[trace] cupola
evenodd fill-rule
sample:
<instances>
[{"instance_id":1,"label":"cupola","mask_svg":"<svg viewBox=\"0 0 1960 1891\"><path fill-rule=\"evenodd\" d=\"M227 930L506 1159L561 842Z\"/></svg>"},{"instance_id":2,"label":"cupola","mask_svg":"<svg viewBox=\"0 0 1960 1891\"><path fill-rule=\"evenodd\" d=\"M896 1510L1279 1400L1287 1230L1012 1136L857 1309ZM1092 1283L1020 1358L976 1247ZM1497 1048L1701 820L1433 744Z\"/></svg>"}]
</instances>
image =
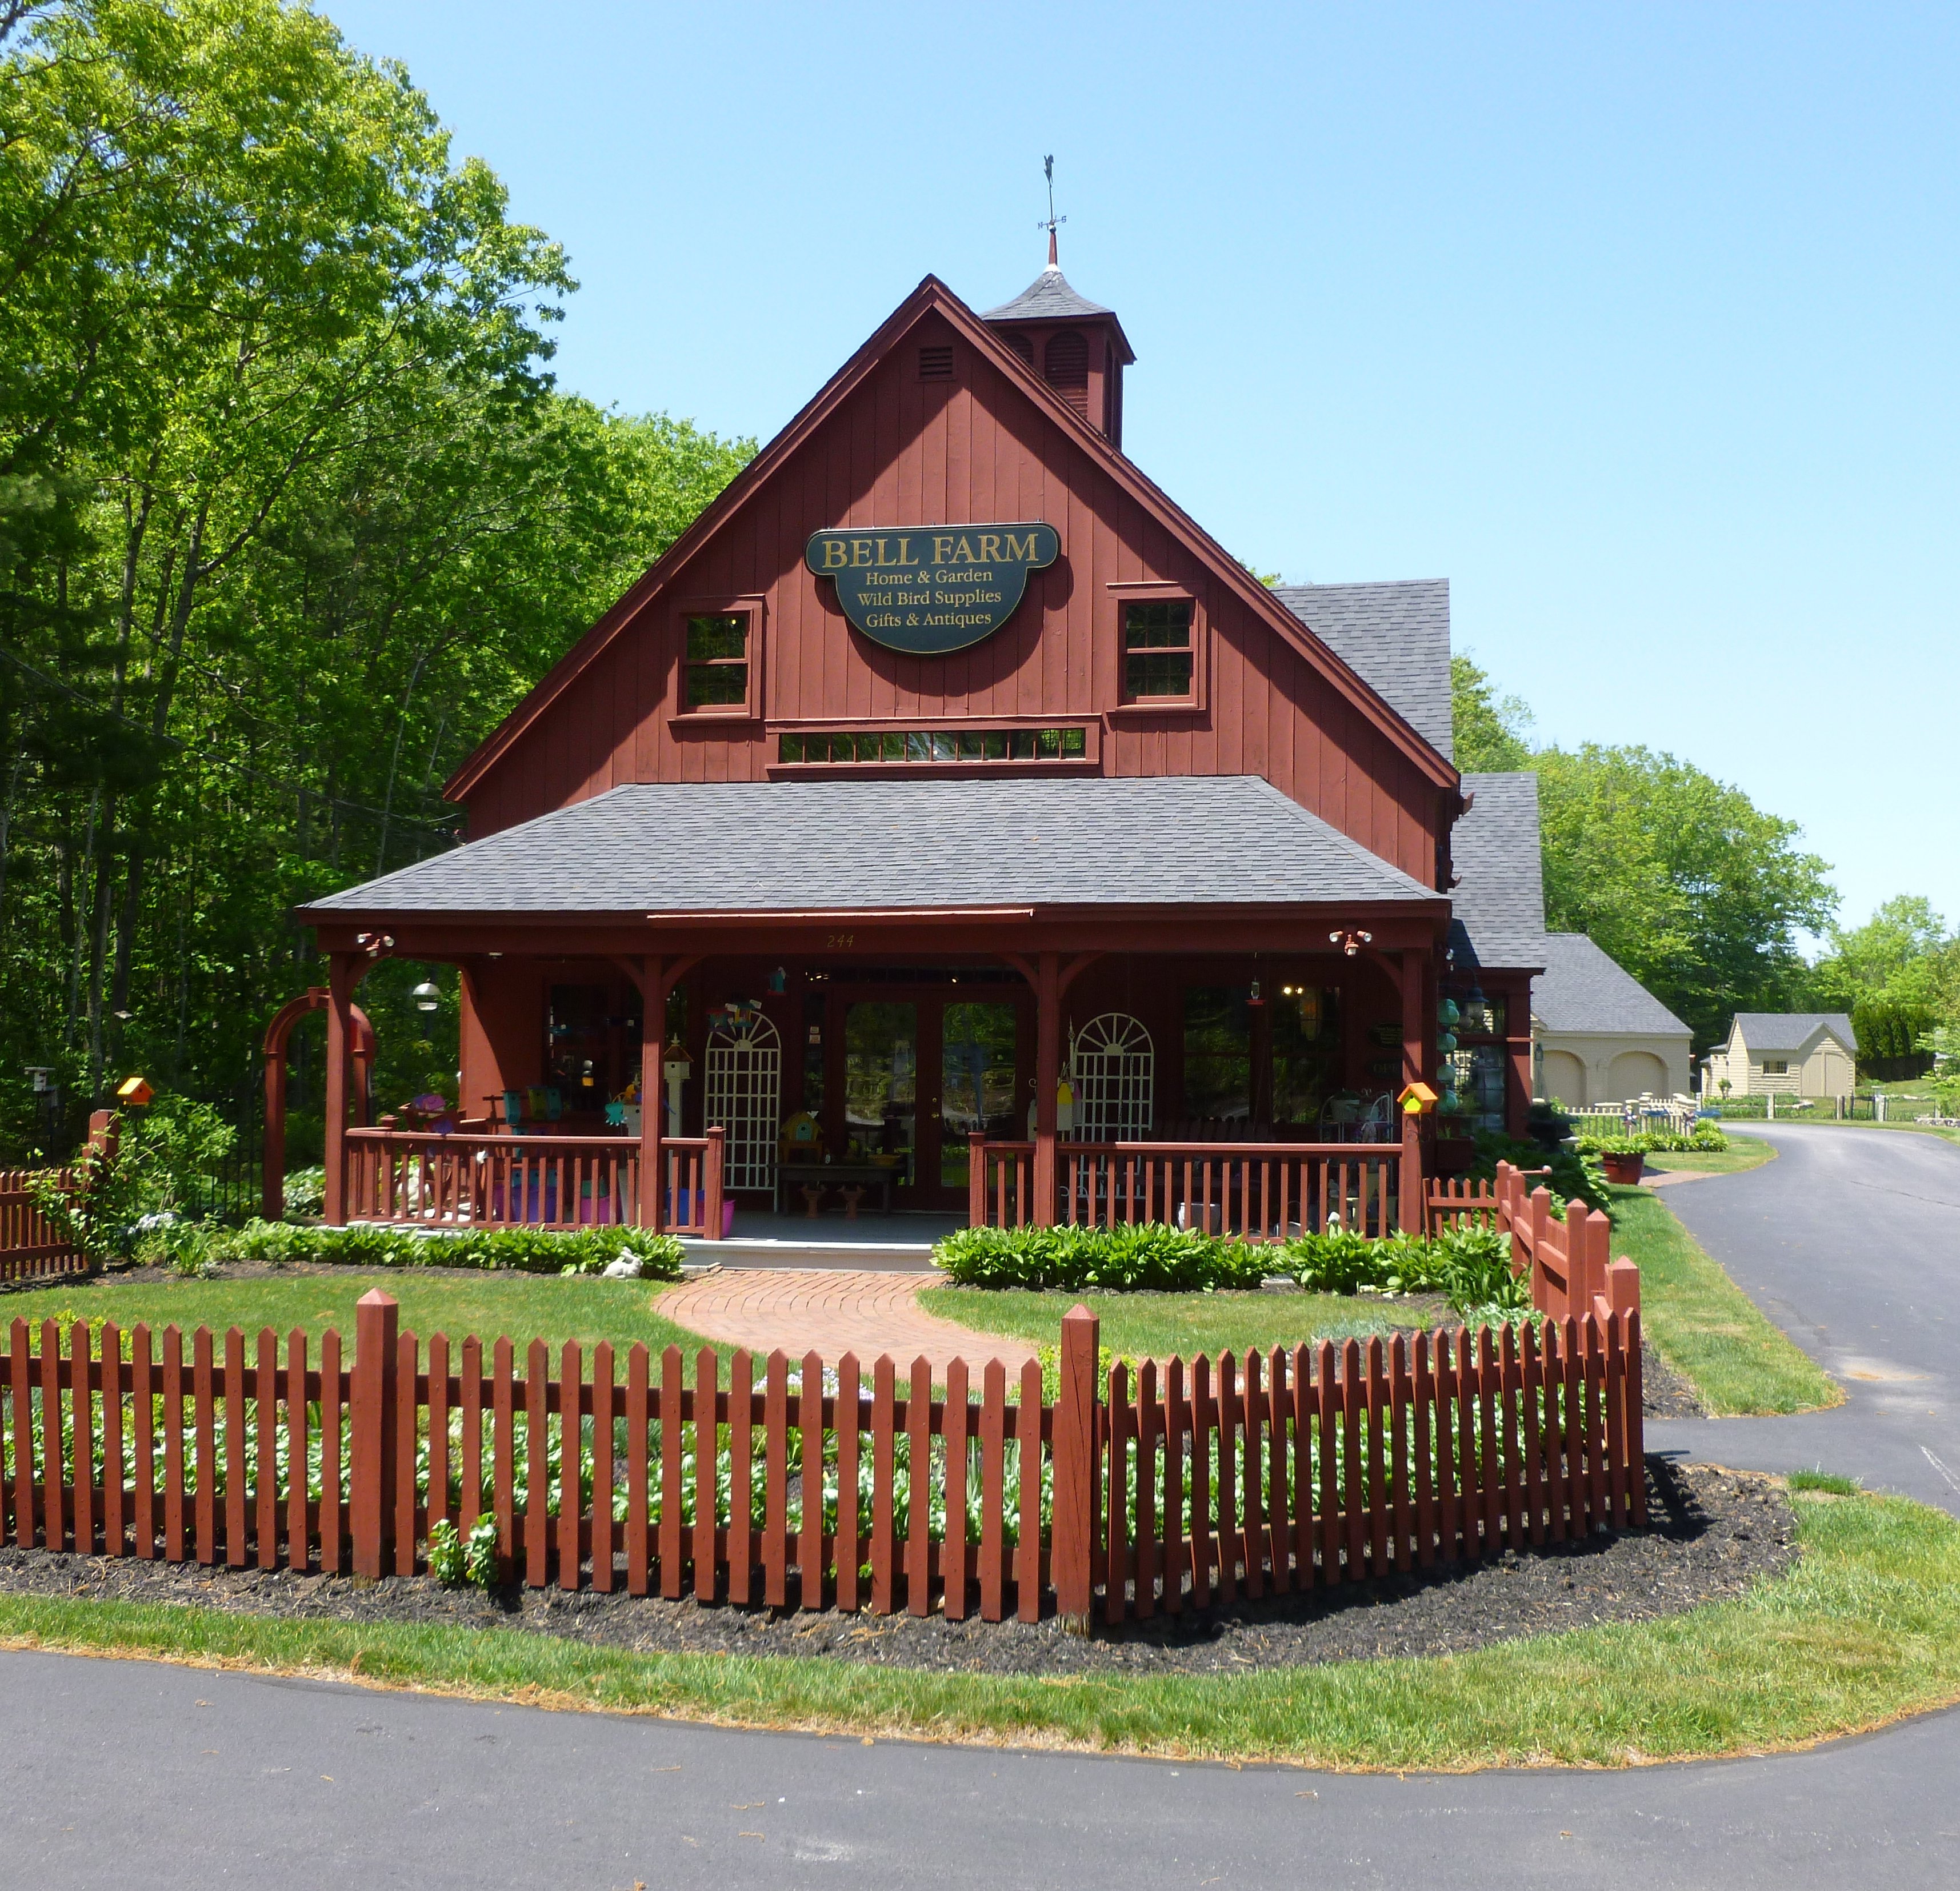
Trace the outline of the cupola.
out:
<instances>
[{"instance_id":1,"label":"cupola","mask_svg":"<svg viewBox=\"0 0 1960 1891\"><path fill-rule=\"evenodd\" d=\"M1071 405L1119 449L1122 444L1122 371L1136 359L1114 311L1085 299L1068 282L1059 267L1055 230L1050 227L1048 264L1030 286L1013 300L985 313L982 319L1001 332L1010 346Z\"/></svg>"}]
</instances>

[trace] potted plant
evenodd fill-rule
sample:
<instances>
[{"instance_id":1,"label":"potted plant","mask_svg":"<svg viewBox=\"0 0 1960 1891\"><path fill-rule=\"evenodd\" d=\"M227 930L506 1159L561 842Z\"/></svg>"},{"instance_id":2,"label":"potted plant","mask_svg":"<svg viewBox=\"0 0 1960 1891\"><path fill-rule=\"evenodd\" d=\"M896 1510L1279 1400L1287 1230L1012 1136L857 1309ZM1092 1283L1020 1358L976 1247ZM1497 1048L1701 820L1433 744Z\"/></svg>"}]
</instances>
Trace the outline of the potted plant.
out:
<instances>
[{"instance_id":1,"label":"potted plant","mask_svg":"<svg viewBox=\"0 0 1960 1891\"><path fill-rule=\"evenodd\" d=\"M1618 1185L1629 1186L1638 1184L1642 1178L1646 1143L1641 1137L1621 1137L1603 1140L1599 1146L1599 1153L1607 1181Z\"/></svg>"}]
</instances>

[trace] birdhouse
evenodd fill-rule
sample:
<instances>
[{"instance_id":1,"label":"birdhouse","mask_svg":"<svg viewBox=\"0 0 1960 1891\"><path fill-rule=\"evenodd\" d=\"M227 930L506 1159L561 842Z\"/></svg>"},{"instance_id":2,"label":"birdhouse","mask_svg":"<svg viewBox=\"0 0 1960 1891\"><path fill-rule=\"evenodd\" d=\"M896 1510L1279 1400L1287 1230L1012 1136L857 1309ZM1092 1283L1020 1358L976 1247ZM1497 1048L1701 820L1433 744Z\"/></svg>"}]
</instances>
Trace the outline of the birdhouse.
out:
<instances>
[{"instance_id":1,"label":"birdhouse","mask_svg":"<svg viewBox=\"0 0 1960 1891\"><path fill-rule=\"evenodd\" d=\"M1437 1092L1425 1083L1418 1080L1408 1084L1399 1094L1398 1099L1405 1114L1411 1116L1418 1115L1433 1108L1438 1100Z\"/></svg>"},{"instance_id":2,"label":"birdhouse","mask_svg":"<svg viewBox=\"0 0 1960 1891\"><path fill-rule=\"evenodd\" d=\"M152 1087L142 1076L132 1076L127 1078L119 1085L116 1093L119 1101L128 1107L142 1107L151 1102L155 1094Z\"/></svg>"}]
</instances>

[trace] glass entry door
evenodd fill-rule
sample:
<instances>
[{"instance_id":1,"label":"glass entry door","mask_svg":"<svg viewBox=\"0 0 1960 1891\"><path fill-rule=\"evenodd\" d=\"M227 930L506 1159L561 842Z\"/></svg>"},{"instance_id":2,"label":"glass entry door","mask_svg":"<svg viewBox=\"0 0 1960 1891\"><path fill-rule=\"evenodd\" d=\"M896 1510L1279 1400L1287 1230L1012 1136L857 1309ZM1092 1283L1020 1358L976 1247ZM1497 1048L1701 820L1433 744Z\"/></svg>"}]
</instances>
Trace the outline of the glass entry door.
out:
<instances>
[{"instance_id":1,"label":"glass entry door","mask_svg":"<svg viewBox=\"0 0 1960 1891\"><path fill-rule=\"evenodd\" d=\"M1017 1079L1018 1006L1008 1000L946 1003L941 1010L939 1101L937 1115L937 1181L947 1205L965 1204L969 1184L970 1134L978 1130L994 1140L1016 1139L1025 1133L1026 1101Z\"/></svg>"},{"instance_id":2,"label":"glass entry door","mask_svg":"<svg viewBox=\"0 0 1960 1891\"><path fill-rule=\"evenodd\" d=\"M952 993L921 992L902 1001L864 996L846 991L832 999L831 1028L841 1041L841 1100L824 1123L827 1143L838 1161L890 1168L903 1206L937 1209L963 1209L968 1199L969 1136L976 1130L997 1140L1025 1136L1032 1055L1032 1019L1023 1028L1023 1005L1008 997L969 1001Z\"/></svg>"},{"instance_id":3,"label":"glass entry door","mask_svg":"<svg viewBox=\"0 0 1960 1891\"><path fill-rule=\"evenodd\" d=\"M838 1159L891 1168L899 1186L914 1185L917 1180L917 1118L920 1007L914 1003L847 1002L844 1017L843 1136Z\"/></svg>"}]
</instances>

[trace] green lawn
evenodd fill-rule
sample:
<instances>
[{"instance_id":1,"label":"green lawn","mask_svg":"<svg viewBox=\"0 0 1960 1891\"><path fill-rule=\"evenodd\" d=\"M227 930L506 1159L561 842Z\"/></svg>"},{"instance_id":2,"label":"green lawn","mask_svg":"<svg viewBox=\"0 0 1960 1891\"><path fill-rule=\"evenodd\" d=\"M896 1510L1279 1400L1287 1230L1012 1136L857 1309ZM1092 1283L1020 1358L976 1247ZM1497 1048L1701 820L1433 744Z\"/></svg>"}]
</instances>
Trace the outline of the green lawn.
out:
<instances>
[{"instance_id":1,"label":"green lawn","mask_svg":"<svg viewBox=\"0 0 1960 1891\"><path fill-rule=\"evenodd\" d=\"M523 1632L270 1619L189 1607L0 1597L0 1643L320 1676L561 1708L657 1714L725 1724L973 1742L1016 1742L1181 1757L1274 1760L1345 1769L1462 1769L1501 1765L1608 1765L1795 1749L1960 1700L1960 1522L1904 1498L1793 1494L1803 1556L1793 1571L1736 1599L1657 1622L1595 1628L1437 1659L1365 1661L1212 1676L1106 1675L1042 1678L899 1670L834 1660L632 1654Z\"/></svg>"},{"instance_id":2,"label":"green lawn","mask_svg":"<svg viewBox=\"0 0 1960 1891\"><path fill-rule=\"evenodd\" d=\"M1664 1197L1637 1187L1612 1187L1613 1253L1630 1257L1640 1269L1643 1328L1668 1362L1694 1382L1710 1411L1719 1416L1790 1413L1836 1405L1844 1395L1823 1371L1761 1312L1666 1207Z\"/></svg>"},{"instance_id":3,"label":"green lawn","mask_svg":"<svg viewBox=\"0 0 1960 1891\"><path fill-rule=\"evenodd\" d=\"M1371 1297L1254 1292L1127 1293L969 1289L943 1285L923 1290L919 1299L921 1309L979 1332L1014 1338L1038 1345L1058 1345L1062 1317L1077 1303L1087 1305L1099 1317L1101 1344L1122 1359L1136 1360L1287 1347L1327 1336L1338 1340L1427 1321L1411 1309Z\"/></svg>"},{"instance_id":4,"label":"green lawn","mask_svg":"<svg viewBox=\"0 0 1960 1891\"><path fill-rule=\"evenodd\" d=\"M1728 1174L1753 1169L1776 1158L1775 1147L1762 1138L1732 1136L1727 1151L1700 1151L1649 1154L1645 1159L1646 1169L1665 1172Z\"/></svg>"},{"instance_id":5,"label":"green lawn","mask_svg":"<svg viewBox=\"0 0 1960 1891\"><path fill-rule=\"evenodd\" d=\"M269 1324L282 1336L298 1326L314 1339L331 1327L352 1344L357 1300L377 1286L399 1301L401 1326L424 1342L438 1330L455 1340L473 1333L488 1341L507 1334L522 1349L534 1336L551 1342L610 1340L619 1352L641 1340L656 1352L671 1343L692 1351L704 1342L654 1313L652 1303L668 1283L428 1270L350 1270L343 1273L174 1280L159 1284L120 1282L113 1276L0 1293L0 1324L46 1318L112 1318L126 1330L142 1321L157 1330L173 1322L187 1331L202 1324L221 1332L235 1324L251 1335Z\"/></svg>"}]
</instances>

